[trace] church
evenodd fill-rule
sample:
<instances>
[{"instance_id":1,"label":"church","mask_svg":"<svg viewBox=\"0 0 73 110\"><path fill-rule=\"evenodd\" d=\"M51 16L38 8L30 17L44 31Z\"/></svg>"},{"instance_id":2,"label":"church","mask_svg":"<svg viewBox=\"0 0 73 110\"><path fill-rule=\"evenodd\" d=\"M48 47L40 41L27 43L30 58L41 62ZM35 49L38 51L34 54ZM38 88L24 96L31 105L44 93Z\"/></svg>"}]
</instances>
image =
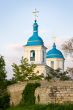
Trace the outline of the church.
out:
<instances>
[{"instance_id":1,"label":"church","mask_svg":"<svg viewBox=\"0 0 73 110\"><path fill-rule=\"evenodd\" d=\"M65 60L63 55L61 51L57 49L55 42L54 44L53 42L52 47L47 53L47 47L45 47L43 39L39 36L38 29L38 24L36 19L35 18L33 25L33 32L31 37L29 37L29 38L26 45L24 45L24 58L27 58L29 63L32 64L36 64L35 72L40 75L43 74L45 75L43 76L47 75L47 72L48 74L50 68L54 69L55 70L59 68L63 71L64 71L64 62Z\"/></svg>"}]
</instances>

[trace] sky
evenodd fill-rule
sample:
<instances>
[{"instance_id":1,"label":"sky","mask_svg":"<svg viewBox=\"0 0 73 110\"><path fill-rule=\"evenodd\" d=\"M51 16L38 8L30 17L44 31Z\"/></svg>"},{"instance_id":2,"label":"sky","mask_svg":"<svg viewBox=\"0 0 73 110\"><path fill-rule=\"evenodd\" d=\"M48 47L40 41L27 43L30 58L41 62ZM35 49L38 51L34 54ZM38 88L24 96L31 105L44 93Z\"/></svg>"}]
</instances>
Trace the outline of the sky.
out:
<instances>
[{"instance_id":1,"label":"sky","mask_svg":"<svg viewBox=\"0 0 73 110\"><path fill-rule=\"evenodd\" d=\"M24 51L23 46L24 45L26 44L28 39L32 34L32 26L34 21L34 17L32 12L33 12L35 8L39 11L37 20L39 27L39 34L43 40L45 45L49 49L51 48L53 41L54 43L54 38L52 37L56 37L55 40L56 44L58 48L61 48L61 44L65 41L73 37L73 0L0 0L0 53L3 57L4 56L6 63L6 67L8 74L8 78L11 78L12 74L13 74L11 65L15 62L19 62L20 58L24 55Z\"/></svg>"}]
</instances>

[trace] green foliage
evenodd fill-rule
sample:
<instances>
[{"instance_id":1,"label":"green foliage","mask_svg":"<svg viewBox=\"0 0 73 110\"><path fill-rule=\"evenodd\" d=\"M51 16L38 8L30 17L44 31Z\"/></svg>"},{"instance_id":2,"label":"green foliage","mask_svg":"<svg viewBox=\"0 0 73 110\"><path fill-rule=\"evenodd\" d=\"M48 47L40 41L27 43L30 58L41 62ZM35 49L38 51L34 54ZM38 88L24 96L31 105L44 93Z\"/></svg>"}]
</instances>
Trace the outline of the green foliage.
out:
<instances>
[{"instance_id":1,"label":"green foliage","mask_svg":"<svg viewBox=\"0 0 73 110\"><path fill-rule=\"evenodd\" d=\"M3 56L0 56L0 110L2 109L2 110L6 109L9 105L10 99L9 101L10 98L7 92L7 87L6 76L5 63Z\"/></svg>"},{"instance_id":2,"label":"green foliage","mask_svg":"<svg viewBox=\"0 0 73 110\"><path fill-rule=\"evenodd\" d=\"M6 87L6 73L5 66L5 62L3 56L0 56L0 88L2 88L2 89Z\"/></svg>"},{"instance_id":3,"label":"green foliage","mask_svg":"<svg viewBox=\"0 0 73 110\"><path fill-rule=\"evenodd\" d=\"M66 71L62 72L61 69L54 70L52 69L48 72L50 73L46 75L48 76L44 79L47 79L49 82L50 79L54 79L65 80L70 80L71 79L67 74L69 73Z\"/></svg>"},{"instance_id":4,"label":"green foliage","mask_svg":"<svg viewBox=\"0 0 73 110\"><path fill-rule=\"evenodd\" d=\"M49 73L46 74L48 75L44 78L49 81L50 80L54 78L55 76L54 70L52 68L51 70L50 68Z\"/></svg>"},{"instance_id":5,"label":"green foliage","mask_svg":"<svg viewBox=\"0 0 73 110\"><path fill-rule=\"evenodd\" d=\"M16 81L13 77L12 79L7 79L7 80L6 83L7 81L7 86L11 85L16 83Z\"/></svg>"},{"instance_id":6,"label":"green foliage","mask_svg":"<svg viewBox=\"0 0 73 110\"><path fill-rule=\"evenodd\" d=\"M35 94L35 89L40 86L40 83L28 83L25 88L22 95L22 103L25 104L35 104L35 99L34 92Z\"/></svg>"},{"instance_id":7,"label":"green foliage","mask_svg":"<svg viewBox=\"0 0 73 110\"><path fill-rule=\"evenodd\" d=\"M28 79L32 80L40 80L44 78L43 74L41 75L37 75L36 73L32 75L33 76Z\"/></svg>"},{"instance_id":8,"label":"green foliage","mask_svg":"<svg viewBox=\"0 0 73 110\"><path fill-rule=\"evenodd\" d=\"M15 64L15 63L12 65L14 74L13 73L14 77L13 77L15 81L20 81L31 80L42 79L43 77L43 75L37 75L38 71L37 73L34 73L34 68L35 70L36 66L35 64L29 64L27 59L22 57L21 62L20 60L20 65Z\"/></svg>"},{"instance_id":9,"label":"green foliage","mask_svg":"<svg viewBox=\"0 0 73 110\"><path fill-rule=\"evenodd\" d=\"M60 104L54 104L42 105L38 104L40 105L32 105L22 106L18 106L13 108L7 109L10 110L73 110L73 104L62 104L64 105Z\"/></svg>"},{"instance_id":10,"label":"green foliage","mask_svg":"<svg viewBox=\"0 0 73 110\"><path fill-rule=\"evenodd\" d=\"M22 57L21 62L20 60L20 65L15 64L15 63L12 65L14 74L14 77L16 81L22 81L32 79L32 77L36 76L35 75L34 70L36 66L35 64L29 64L27 59Z\"/></svg>"},{"instance_id":11,"label":"green foliage","mask_svg":"<svg viewBox=\"0 0 73 110\"><path fill-rule=\"evenodd\" d=\"M55 71L57 79L58 77L59 79L65 81L63 80L68 80L72 79L68 76L68 72L66 71L63 72L59 69L55 70Z\"/></svg>"},{"instance_id":12,"label":"green foliage","mask_svg":"<svg viewBox=\"0 0 73 110\"><path fill-rule=\"evenodd\" d=\"M10 98L9 94L8 94L6 89L4 90L0 90L0 110L6 110L6 107L7 109L10 105Z\"/></svg>"}]
</instances>

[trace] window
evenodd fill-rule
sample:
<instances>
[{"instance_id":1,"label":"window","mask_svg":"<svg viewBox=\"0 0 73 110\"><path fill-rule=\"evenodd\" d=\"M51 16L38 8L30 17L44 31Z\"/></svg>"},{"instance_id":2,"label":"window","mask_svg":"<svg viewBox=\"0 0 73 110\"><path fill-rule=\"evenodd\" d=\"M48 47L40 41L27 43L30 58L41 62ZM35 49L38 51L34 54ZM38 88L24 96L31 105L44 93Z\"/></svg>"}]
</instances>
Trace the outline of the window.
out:
<instances>
[{"instance_id":1,"label":"window","mask_svg":"<svg viewBox=\"0 0 73 110\"><path fill-rule=\"evenodd\" d=\"M51 68L55 69L54 68L54 61L51 61Z\"/></svg>"},{"instance_id":2,"label":"window","mask_svg":"<svg viewBox=\"0 0 73 110\"><path fill-rule=\"evenodd\" d=\"M43 52L43 63L44 61L44 50Z\"/></svg>"},{"instance_id":3,"label":"window","mask_svg":"<svg viewBox=\"0 0 73 110\"><path fill-rule=\"evenodd\" d=\"M30 52L30 61L35 61L35 52L36 51L32 50Z\"/></svg>"}]
</instances>

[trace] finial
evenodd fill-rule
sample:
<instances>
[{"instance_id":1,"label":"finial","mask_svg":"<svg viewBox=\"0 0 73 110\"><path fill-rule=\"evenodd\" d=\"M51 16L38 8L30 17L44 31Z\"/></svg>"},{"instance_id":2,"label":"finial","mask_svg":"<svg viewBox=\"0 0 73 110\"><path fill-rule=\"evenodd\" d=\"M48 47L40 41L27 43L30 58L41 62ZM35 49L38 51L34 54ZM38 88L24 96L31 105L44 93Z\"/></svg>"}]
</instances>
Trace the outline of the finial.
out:
<instances>
[{"instance_id":1,"label":"finial","mask_svg":"<svg viewBox=\"0 0 73 110\"><path fill-rule=\"evenodd\" d=\"M53 44L53 48L56 48L56 44L54 42Z\"/></svg>"},{"instance_id":2,"label":"finial","mask_svg":"<svg viewBox=\"0 0 73 110\"><path fill-rule=\"evenodd\" d=\"M34 13L33 11L35 21L36 21L38 16L38 15L36 14L40 12L36 10L36 7Z\"/></svg>"}]
</instances>

